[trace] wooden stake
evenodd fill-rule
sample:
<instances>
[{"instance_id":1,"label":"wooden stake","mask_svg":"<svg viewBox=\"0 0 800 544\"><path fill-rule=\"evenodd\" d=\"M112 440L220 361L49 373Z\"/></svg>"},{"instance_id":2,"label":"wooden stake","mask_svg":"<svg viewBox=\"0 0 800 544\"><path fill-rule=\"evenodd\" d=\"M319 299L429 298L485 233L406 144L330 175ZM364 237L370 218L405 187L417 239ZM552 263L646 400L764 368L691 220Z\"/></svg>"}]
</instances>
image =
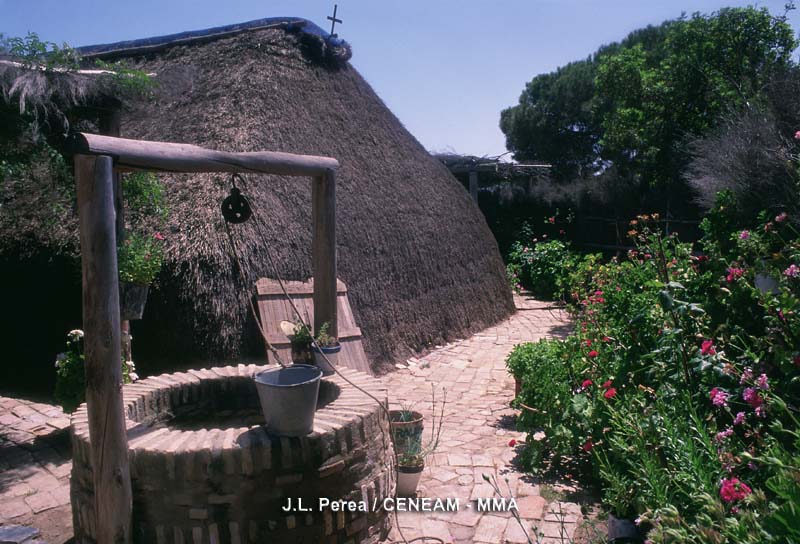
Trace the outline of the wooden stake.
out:
<instances>
[{"instance_id":1,"label":"wooden stake","mask_svg":"<svg viewBox=\"0 0 800 544\"><path fill-rule=\"evenodd\" d=\"M472 198L474 202L478 203L478 172L475 170L469 170L469 191Z\"/></svg>"},{"instance_id":2,"label":"wooden stake","mask_svg":"<svg viewBox=\"0 0 800 544\"><path fill-rule=\"evenodd\" d=\"M122 398L122 378L120 344L120 320L113 184L113 166L111 157L75 155L75 164L82 264L84 348L86 381L86 392L91 442L97 543L129 544L131 540L132 494L129 468L127 440Z\"/></svg>"},{"instance_id":3,"label":"wooden stake","mask_svg":"<svg viewBox=\"0 0 800 544\"><path fill-rule=\"evenodd\" d=\"M314 331L318 332L324 323L330 322L329 335L338 336L337 309L337 296L336 225L336 189L335 172L331 169L323 176L315 177L312 183L312 210L313 220L312 251L312 261L314 280L313 300L314 306Z\"/></svg>"}]
</instances>

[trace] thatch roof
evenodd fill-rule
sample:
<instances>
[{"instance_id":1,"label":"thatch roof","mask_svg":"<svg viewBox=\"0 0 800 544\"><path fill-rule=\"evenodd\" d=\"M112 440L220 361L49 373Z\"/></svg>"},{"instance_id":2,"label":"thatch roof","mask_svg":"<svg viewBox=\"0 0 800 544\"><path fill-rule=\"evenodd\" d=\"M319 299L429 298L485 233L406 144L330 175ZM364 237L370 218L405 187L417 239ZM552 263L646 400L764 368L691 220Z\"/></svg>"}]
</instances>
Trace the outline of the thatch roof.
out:
<instances>
[{"instance_id":1,"label":"thatch roof","mask_svg":"<svg viewBox=\"0 0 800 544\"><path fill-rule=\"evenodd\" d=\"M459 337L500 320L513 310L497 245L483 217L458 182L410 135L353 67L343 60L350 52L346 44L330 42L308 22L298 26L272 23L175 43L164 43L143 51L138 43L107 47L94 53L131 62L134 67L158 75L155 100L138 103L123 115L123 137L191 143L231 151L273 150L335 157L340 163L337 193L339 276L347 284L356 319L364 334L367 353L377 365L432 344ZM151 295L143 321L134 323L134 346L140 358L160 356L166 359L256 353L261 349L245 303L256 278L273 275L265 255L268 250L277 262L282 278L298 280L311 276L310 183L302 179L248 175L245 190L266 223L267 237L259 236L252 221L241 227L245 241L243 260L247 277L242 287L235 274L218 207L228 188L226 177L215 175L164 175L169 191L168 260Z\"/></svg>"}]
</instances>

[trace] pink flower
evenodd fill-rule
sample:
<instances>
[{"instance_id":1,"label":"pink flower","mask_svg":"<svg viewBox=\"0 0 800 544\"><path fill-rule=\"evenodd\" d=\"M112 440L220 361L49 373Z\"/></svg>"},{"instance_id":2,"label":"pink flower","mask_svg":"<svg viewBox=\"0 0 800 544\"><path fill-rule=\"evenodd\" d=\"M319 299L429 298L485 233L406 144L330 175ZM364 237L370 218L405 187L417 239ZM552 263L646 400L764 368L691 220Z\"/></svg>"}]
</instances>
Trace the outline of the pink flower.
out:
<instances>
[{"instance_id":1,"label":"pink flower","mask_svg":"<svg viewBox=\"0 0 800 544\"><path fill-rule=\"evenodd\" d=\"M781 223L787 220L789 215L785 212L783 212L781 213L775 217L775 222Z\"/></svg>"},{"instance_id":2,"label":"pink flower","mask_svg":"<svg viewBox=\"0 0 800 544\"><path fill-rule=\"evenodd\" d=\"M548 218L548 222L551 224L554 224L556 220L555 216L552 216Z\"/></svg>"},{"instance_id":3,"label":"pink flower","mask_svg":"<svg viewBox=\"0 0 800 544\"><path fill-rule=\"evenodd\" d=\"M617 393L616 389L612 387L609 387L605 392L603 396L607 399L611 399L615 397Z\"/></svg>"},{"instance_id":4,"label":"pink flower","mask_svg":"<svg viewBox=\"0 0 800 544\"><path fill-rule=\"evenodd\" d=\"M727 401L730 395L725 391L719 388L715 387L710 392L710 398L713 405L719 407L723 407L727 406Z\"/></svg>"},{"instance_id":5,"label":"pink flower","mask_svg":"<svg viewBox=\"0 0 800 544\"><path fill-rule=\"evenodd\" d=\"M719 443L720 442L722 442L733 434L733 430L730 426L723 431L716 433L715 437L715 441Z\"/></svg>"},{"instance_id":6,"label":"pink flower","mask_svg":"<svg viewBox=\"0 0 800 544\"><path fill-rule=\"evenodd\" d=\"M702 355L715 355L716 351L712 340L708 339L702 342L701 347L701 351Z\"/></svg>"},{"instance_id":7,"label":"pink flower","mask_svg":"<svg viewBox=\"0 0 800 544\"><path fill-rule=\"evenodd\" d=\"M746 383L750 382L753 378L753 373L751 368L746 368L742 373L740 380L740 384L743 385Z\"/></svg>"},{"instance_id":8,"label":"pink flower","mask_svg":"<svg viewBox=\"0 0 800 544\"><path fill-rule=\"evenodd\" d=\"M512 438L508 443L508 446L511 447L515 447L517 443L517 441L516 440Z\"/></svg>"},{"instance_id":9,"label":"pink flower","mask_svg":"<svg viewBox=\"0 0 800 544\"><path fill-rule=\"evenodd\" d=\"M586 339L584 342L584 344L588 347L590 347L592 344L592 340L590 339Z\"/></svg>"},{"instance_id":10,"label":"pink flower","mask_svg":"<svg viewBox=\"0 0 800 544\"><path fill-rule=\"evenodd\" d=\"M794 135L794 137L796 140L800 140L800 131L797 131Z\"/></svg>"},{"instance_id":11,"label":"pink flower","mask_svg":"<svg viewBox=\"0 0 800 544\"><path fill-rule=\"evenodd\" d=\"M583 381L581 387L583 388L581 389L586 389L589 387L593 384L593 381L589 379L587 379Z\"/></svg>"},{"instance_id":12,"label":"pink flower","mask_svg":"<svg viewBox=\"0 0 800 544\"><path fill-rule=\"evenodd\" d=\"M744 272L744 270L740 268L734 267L730 267L728 270L728 274L726 278L729 283L734 281L742 276Z\"/></svg>"},{"instance_id":13,"label":"pink flower","mask_svg":"<svg viewBox=\"0 0 800 544\"><path fill-rule=\"evenodd\" d=\"M783 275L793 278L800 276L800 267L794 264L791 264L787 269L783 271Z\"/></svg>"},{"instance_id":14,"label":"pink flower","mask_svg":"<svg viewBox=\"0 0 800 544\"><path fill-rule=\"evenodd\" d=\"M746 388L743 392L742 397L753 409L757 409L763 405L763 399L755 388Z\"/></svg>"},{"instance_id":15,"label":"pink flower","mask_svg":"<svg viewBox=\"0 0 800 544\"><path fill-rule=\"evenodd\" d=\"M747 230L742 230L739 235L739 239L744 240L746 240L750 238L750 232Z\"/></svg>"},{"instance_id":16,"label":"pink flower","mask_svg":"<svg viewBox=\"0 0 800 544\"><path fill-rule=\"evenodd\" d=\"M588 439L581 447L581 449L586 452L588 452L592 450L593 446L591 439Z\"/></svg>"},{"instance_id":17,"label":"pink flower","mask_svg":"<svg viewBox=\"0 0 800 544\"><path fill-rule=\"evenodd\" d=\"M735 425L740 425L744 423L746 417L744 412L738 412L735 417L733 421L734 426Z\"/></svg>"},{"instance_id":18,"label":"pink flower","mask_svg":"<svg viewBox=\"0 0 800 544\"><path fill-rule=\"evenodd\" d=\"M764 375L763 373L757 378L756 383L759 389L764 390L769 390L769 387L768 378L765 373Z\"/></svg>"},{"instance_id":19,"label":"pink flower","mask_svg":"<svg viewBox=\"0 0 800 544\"><path fill-rule=\"evenodd\" d=\"M612 380L608 380L602 384L601 387L605 389L607 389L611 387L612 385Z\"/></svg>"},{"instance_id":20,"label":"pink flower","mask_svg":"<svg viewBox=\"0 0 800 544\"><path fill-rule=\"evenodd\" d=\"M163 234L159 232L157 232L152 236L157 240L164 240L165 238Z\"/></svg>"},{"instance_id":21,"label":"pink flower","mask_svg":"<svg viewBox=\"0 0 800 544\"><path fill-rule=\"evenodd\" d=\"M592 350L586 355L590 358L594 358L598 356L599 354L596 350Z\"/></svg>"},{"instance_id":22,"label":"pink flower","mask_svg":"<svg viewBox=\"0 0 800 544\"><path fill-rule=\"evenodd\" d=\"M731 478L723 479L721 483L720 496L724 502L733 502L741 500L747 497L753 491L736 477Z\"/></svg>"}]
</instances>

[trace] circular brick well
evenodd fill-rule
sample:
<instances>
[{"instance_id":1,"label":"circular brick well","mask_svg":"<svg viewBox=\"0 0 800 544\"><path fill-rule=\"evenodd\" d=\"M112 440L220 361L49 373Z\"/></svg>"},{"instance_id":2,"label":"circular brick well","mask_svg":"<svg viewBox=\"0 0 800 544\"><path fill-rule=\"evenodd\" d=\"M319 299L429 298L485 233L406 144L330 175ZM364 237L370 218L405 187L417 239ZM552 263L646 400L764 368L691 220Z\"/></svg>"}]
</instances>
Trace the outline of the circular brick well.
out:
<instances>
[{"instance_id":1,"label":"circular brick well","mask_svg":"<svg viewBox=\"0 0 800 544\"><path fill-rule=\"evenodd\" d=\"M394 476L386 415L375 402L337 376L322 379L313 433L301 438L276 437L265 432L253 375L267 367L238 365L155 376L124 387L124 403L128 433L133 502L133 534L135 542L201 544L210 543L291 542L337 543L378 542L389 531L390 519L384 510L373 511L372 504L394 494ZM73 461L71 494L76 542L94 543L95 527L92 474L87 413L85 403L72 416ZM368 512L337 512L318 509L319 498L366 501ZM341 368L342 374L386 403L387 390L367 374ZM313 507L313 512L282 512L288 498L301 498L305 507Z\"/></svg>"}]
</instances>

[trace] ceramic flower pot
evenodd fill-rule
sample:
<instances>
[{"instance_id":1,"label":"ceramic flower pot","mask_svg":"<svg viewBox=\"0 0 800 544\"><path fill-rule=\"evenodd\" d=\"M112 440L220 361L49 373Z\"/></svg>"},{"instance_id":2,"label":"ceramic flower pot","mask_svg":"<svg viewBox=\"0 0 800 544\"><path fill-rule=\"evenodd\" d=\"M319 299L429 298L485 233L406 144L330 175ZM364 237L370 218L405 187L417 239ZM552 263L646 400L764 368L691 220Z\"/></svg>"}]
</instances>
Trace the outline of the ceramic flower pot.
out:
<instances>
[{"instance_id":1,"label":"ceramic flower pot","mask_svg":"<svg viewBox=\"0 0 800 544\"><path fill-rule=\"evenodd\" d=\"M312 346L314 365L321 369L324 376L329 376L335 374L334 367L337 366L338 355L341 350L341 345L337 345L332 347L320 347Z\"/></svg>"},{"instance_id":2,"label":"ceramic flower pot","mask_svg":"<svg viewBox=\"0 0 800 544\"><path fill-rule=\"evenodd\" d=\"M608 535L608 542L616 544L631 543L642 543L642 538L639 529L633 520L616 517L610 514L607 521Z\"/></svg>"},{"instance_id":3,"label":"ceramic flower pot","mask_svg":"<svg viewBox=\"0 0 800 544\"><path fill-rule=\"evenodd\" d=\"M121 320L137 320L142 318L149 290L149 285L120 281L119 284L119 294L120 314Z\"/></svg>"},{"instance_id":4,"label":"ceramic flower pot","mask_svg":"<svg viewBox=\"0 0 800 544\"><path fill-rule=\"evenodd\" d=\"M397 469L397 496L408 497L415 496L417 491L417 487L420 480L424 465L416 466L406 466L400 465Z\"/></svg>"},{"instance_id":5,"label":"ceramic flower pot","mask_svg":"<svg viewBox=\"0 0 800 544\"><path fill-rule=\"evenodd\" d=\"M423 416L419 412L407 410L389 410L390 422L390 427L396 455L401 455L410 451L419 451L421 447L422 437L424 426Z\"/></svg>"}]
</instances>

